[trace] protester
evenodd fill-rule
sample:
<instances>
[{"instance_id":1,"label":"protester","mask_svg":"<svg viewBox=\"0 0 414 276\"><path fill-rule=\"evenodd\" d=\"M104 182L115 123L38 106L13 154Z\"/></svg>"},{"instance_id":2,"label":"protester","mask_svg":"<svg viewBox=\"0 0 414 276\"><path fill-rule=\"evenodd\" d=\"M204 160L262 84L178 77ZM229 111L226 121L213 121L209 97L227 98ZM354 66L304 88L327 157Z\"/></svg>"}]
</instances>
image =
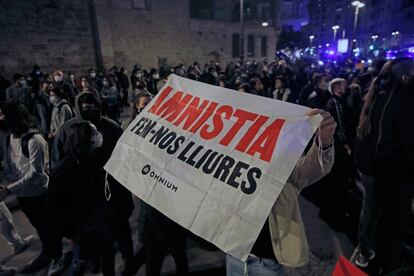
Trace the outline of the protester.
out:
<instances>
[{"instance_id":1,"label":"protester","mask_svg":"<svg viewBox=\"0 0 414 276\"><path fill-rule=\"evenodd\" d=\"M15 74L13 77L14 84L13 84L9 87L6 90L6 100L15 102L20 103L26 106L26 108L30 109L30 100L31 102L30 93L30 89L27 85L27 84L26 80L24 76L20 74Z\"/></svg>"},{"instance_id":2,"label":"protester","mask_svg":"<svg viewBox=\"0 0 414 276\"><path fill-rule=\"evenodd\" d=\"M65 94L62 88L53 88L50 94L49 100L53 107L51 118L50 131L48 138L53 139L56 134L57 130L63 125L63 123L74 117L74 112L70 104L64 97Z\"/></svg>"},{"instance_id":3,"label":"protester","mask_svg":"<svg viewBox=\"0 0 414 276\"><path fill-rule=\"evenodd\" d=\"M131 109L130 114L131 115L134 113L135 105L137 101L138 95L145 94L150 94L146 88L145 85L145 83L141 81L136 82L136 86L135 90L131 93L128 101Z\"/></svg>"},{"instance_id":4,"label":"protester","mask_svg":"<svg viewBox=\"0 0 414 276\"><path fill-rule=\"evenodd\" d=\"M101 115L101 105L100 100L94 93L88 92L83 92L78 95L75 102L76 117L64 123L57 132L53 143L52 152L52 170L66 155L64 149L72 125L84 121L88 121L92 123L103 136L103 145L97 151L97 164L95 164L99 170L101 182L100 183L103 192L105 188L110 188L110 198L109 203L114 212L116 221L115 222L114 229L118 248L122 254L124 262L125 273L128 274L133 267L133 249L131 231L129 223L129 219L134 208L131 193L123 186L110 176L108 176L108 186L106 186L104 166L110 157L117 142L122 133L122 129L113 121Z\"/></svg>"},{"instance_id":5,"label":"protester","mask_svg":"<svg viewBox=\"0 0 414 276\"><path fill-rule=\"evenodd\" d=\"M103 87L100 94L101 95L102 103L102 107L103 115L104 115L113 120L117 122L118 122L119 116L119 93L113 80L111 77L104 77L103 82Z\"/></svg>"},{"instance_id":6,"label":"protester","mask_svg":"<svg viewBox=\"0 0 414 276\"><path fill-rule=\"evenodd\" d=\"M277 76L275 80L275 87L274 85L275 90L271 94L273 98L279 100L292 103L296 103L296 99L295 98L292 90L288 87L286 78L282 76Z\"/></svg>"},{"instance_id":7,"label":"protester","mask_svg":"<svg viewBox=\"0 0 414 276\"><path fill-rule=\"evenodd\" d=\"M74 89L73 84L68 81L64 79L64 75L62 71L58 70L56 70L53 74L54 81L52 84L53 88L61 89L62 93L62 97L68 101L73 102L76 95L76 91Z\"/></svg>"},{"instance_id":8,"label":"protester","mask_svg":"<svg viewBox=\"0 0 414 276\"><path fill-rule=\"evenodd\" d=\"M136 117L146 106L151 100L152 99L152 95L148 93L144 92L141 92L141 93L137 95L136 101L134 106L133 107L133 111L131 115L122 123L122 129L125 130Z\"/></svg>"},{"instance_id":9,"label":"protester","mask_svg":"<svg viewBox=\"0 0 414 276\"><path fill-rule=\"evenodd\" d=\"M318 110L314 110L309 113L309 117L320 113L323 117L319 132L316 136L317 138L308 152L303 158L299 160L289 179L283 188L281 194L276 201L253 247L250 255L245 263L227 254L226 265L227 276L252 275L285 275L285 271L284 267L297 267L306 265L309 261L308 252L308 246L298 203L298 195L303 188L316 182L329 172L333 165L334 159L333 137L335 132L336 124L333 118L329 113ZM319 162L319 155L322 159L322 163Z\"/></svg>"},{"instance_id":10,"label":"protester","mask_svg":"<svg viewBox=\"0 0 414 276\"><path fill-rule=\"evenodd\" d=\"M47 208L46 195L49 178L46 172L48 161L49 160L47 143L39 133L34 128L34 121L26 107L18 103L7 103L2 108L2 112L11 134L8 137L5 144L4 155L5 177L10 182L8 186L0 188L0 202L13 193L16 197L21 209L38 233L42 246L42 252L38 257L27 264L21 273L33 273L42 269L51 264L51 268L55 271L60 269L57 265L62 253L62 245L60 240L57 236L50 228L49 208Z\"/></svg>"},{"instance_id":11,"label":"protester","mask_svg":"<svg viewBox=\"0 0 414 276\"><path fill-rule=\"evenodd\" d=\"M130 83L127 75L127 71L125 68L121 68L121 69L118 75L119 84L121 99L122 97L122 105L124 106L128 106L128 92L130 85Z\"/></svg>"},{"instance_id":12,"label":"protester","mask_svg":"<svg viewBox=\"0 0 414 276\"><path fill-rule=\"evenodd\" d=\"M414 86L414 60L407 58L400 58L386 63L370 87L366 101L362 111L358 128L358 137L355 149L357 153L356 159L358 167L363 176L364 198L359 231L359 248L356 255L356 263L362 267L366 267L376 259L373 274L384 274L392 272L400 267L404 239L407 235L412 217L411 208L413 194L413 177L411 172L414 167L412 154L414 147L413 129L414 121L412 104L414 100L412 90Z\"/></svg>"},{"instance_id":13,"label":"protester","mask_svg":"<svg viewBox=\"0 0 414 276\"><path fill-rule=\"evenodd\" d=\"M92 261L95 247L102 255L103 261L103 275L115 275L114 268L114 256L115 252L113 231L114 223L113 213L104 196L102 184L105 180L100 172L98 150L102 147L103 141L102 134L90 123L85 121L71 124L67 140L64 146L66 156L56 165L52 174L49 192L49 207L51 211L53 226L60 235L73 241L74 245L74 256L71 268L70 275L84 275L87 261Z\"/></svg>"}]
</instances>

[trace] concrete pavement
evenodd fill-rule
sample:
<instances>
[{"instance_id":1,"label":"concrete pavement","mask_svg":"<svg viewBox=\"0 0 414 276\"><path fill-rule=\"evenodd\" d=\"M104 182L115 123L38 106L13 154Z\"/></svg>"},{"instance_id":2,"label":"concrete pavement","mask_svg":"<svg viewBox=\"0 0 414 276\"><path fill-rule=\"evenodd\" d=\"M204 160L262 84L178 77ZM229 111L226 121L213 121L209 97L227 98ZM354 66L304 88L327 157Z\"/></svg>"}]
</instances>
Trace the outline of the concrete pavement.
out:
<instances>
[{"instance_id":1,"label":"concrete pavement","mask_svg":"<svg viewBox=\"0 0 414 276\"><path fill-rule=\"evenodd\" d=\"M348 237L344 234L335 231L328 225L318 217L318 208L311 203L302 198L300 200L310 247L310 263L305 267L298 269L289 269L287 274L292 276L301 275L316 275L321 276L326 275L330 275L336 262L338 256L342 254L348 257L352 254L353 247ZM201 248L195 241L189 240L188 245L187 253L189 261L191 275L225 275L225 254L218 250L210 251ZM11 250L3 238L0 238L0 261L6 265L21 268L40 253L40 242L36 236L31 247L19 255L11 255ZM23 237L35 233L32 227L13 199L9 199L7 203L11 207L16 226L19 232ZM131 226L133 230L134 245L136 250L141 246L138 242L137 225L138 208L137 207L131 219ZM175 268L173 258L169 255L165 260L163 266L163 275L174 275ZM121 258L117 253L116 262L119 271L121 263ZM145 265L140 270L137 275L145 275ZM34 275L46 275L46 270L45 270Z\"/></svg>"}]
</instances>

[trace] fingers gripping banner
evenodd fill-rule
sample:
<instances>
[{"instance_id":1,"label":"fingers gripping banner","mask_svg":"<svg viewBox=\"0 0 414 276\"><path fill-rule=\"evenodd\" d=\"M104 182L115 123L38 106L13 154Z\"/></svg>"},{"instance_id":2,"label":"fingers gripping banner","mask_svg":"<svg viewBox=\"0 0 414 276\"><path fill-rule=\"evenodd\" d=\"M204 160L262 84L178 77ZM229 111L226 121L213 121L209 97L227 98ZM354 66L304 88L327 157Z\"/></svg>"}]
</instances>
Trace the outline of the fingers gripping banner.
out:
<instances>
[{"instance_id":1,"label":"fingers gripping banner","mask_svg":"<svg viewBox=\"0 0 414 276\"><path fill-rule=\"evenodd\" d=\"M322 119L320 115L308 117L309 108L213 86L171 75L165 85L153 100L134 120L119 140L112 156L105 167L106 171L138 197L161 212L172 220L215 245L225 252L244 261L250 252L271 209L299 159Z\"/></svg>"}]
</instances>

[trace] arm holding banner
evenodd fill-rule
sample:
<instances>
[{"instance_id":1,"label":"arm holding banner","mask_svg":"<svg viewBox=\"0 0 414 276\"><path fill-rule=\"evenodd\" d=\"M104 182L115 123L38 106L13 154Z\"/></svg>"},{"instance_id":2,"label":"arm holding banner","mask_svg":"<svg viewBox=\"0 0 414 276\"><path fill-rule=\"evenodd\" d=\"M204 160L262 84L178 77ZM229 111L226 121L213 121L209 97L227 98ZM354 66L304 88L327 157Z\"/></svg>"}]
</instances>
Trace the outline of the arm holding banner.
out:
<instances>
[{"instance_id":1,"label":"arm holding banner","mask_svg":"<svg viewBox=\"0 0 414 276\"><path fill-rule=\"evenodd\" d=\"M336 124L330 113L317 110L312 110L309 114L309 116L320 114L324 117L318 130L315 141L307 154L299 160L288 181L294 185L299 191L321 179L323 177L331 171L334 161L333 136L335 132ZM317 146L319 145L323 148Z\"/></svg>"}]
</instances>

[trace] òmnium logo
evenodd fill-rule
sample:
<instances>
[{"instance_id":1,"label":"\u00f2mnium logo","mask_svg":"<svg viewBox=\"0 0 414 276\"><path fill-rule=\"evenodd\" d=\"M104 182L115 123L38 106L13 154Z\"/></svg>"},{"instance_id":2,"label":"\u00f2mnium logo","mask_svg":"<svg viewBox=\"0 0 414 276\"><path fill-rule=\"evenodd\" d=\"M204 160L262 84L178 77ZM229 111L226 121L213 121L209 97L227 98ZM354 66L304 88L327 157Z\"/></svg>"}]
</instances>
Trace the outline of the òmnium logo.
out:
<instances>
[{"instance_id":1,"label":"\u00f2mnium logo","mask_svg":"<svg viewBox=\"0 0 414 276\"><path fill-rule=\"evenodd\" d=\"M162 177L153 170L151 170L151 166L148 164L142 168L142 174L144 175L148 175L149 173L149 177L155 179L156 183L160 183L161 184L167 188L175 192L177 192L178 188L177 186L170 182L165 178Z\"/></svg>"},{"instance_id":2,"label":"\u00f2mnium logo","mask_svg":"<svg viewBox=\"0 0 414 276\"><path fill-rule=\"evenodd\" d=\"M142 174L145 175L146 175L150 172L151 168L151 166L149 165L145 165L142 170Z\"/></svg>"}]
</instances>

